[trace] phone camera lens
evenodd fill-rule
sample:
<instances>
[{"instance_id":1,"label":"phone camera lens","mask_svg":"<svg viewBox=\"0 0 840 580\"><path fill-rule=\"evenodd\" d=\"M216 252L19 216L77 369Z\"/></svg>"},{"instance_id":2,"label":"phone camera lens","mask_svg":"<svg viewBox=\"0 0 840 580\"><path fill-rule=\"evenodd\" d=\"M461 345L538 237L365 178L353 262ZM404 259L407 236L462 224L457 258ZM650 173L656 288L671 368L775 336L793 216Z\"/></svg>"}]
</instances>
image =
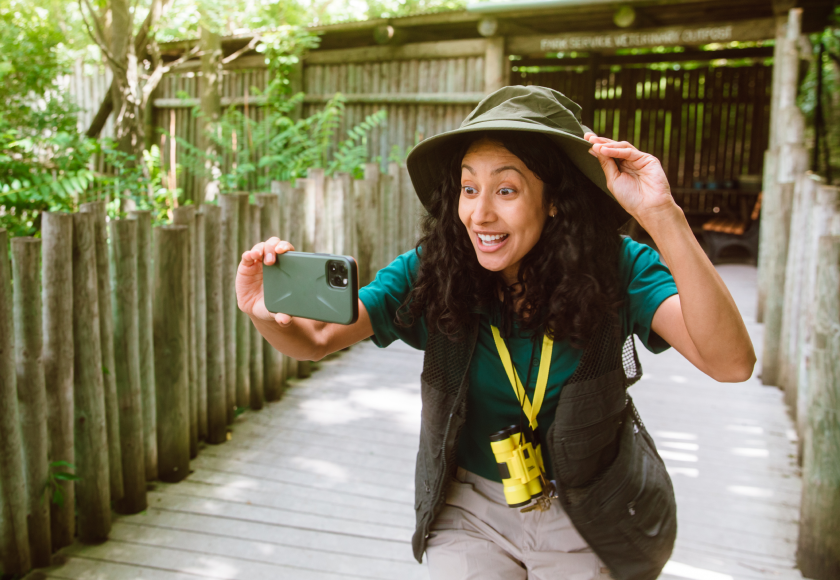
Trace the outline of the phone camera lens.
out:
<instances>
[{"instance_id":1,"label":"phone camera lens","mask_svg":"<svg viewBox=\"0 0 840 580\"><path fill-rule=\"evenodd\" d=\"M329 286L336 289L342 289L347 288L349 276L348 273L348 268L344 262L337 260L332 260L327 262L327 266L326 273Z\"/></svg>"}]
</instances>

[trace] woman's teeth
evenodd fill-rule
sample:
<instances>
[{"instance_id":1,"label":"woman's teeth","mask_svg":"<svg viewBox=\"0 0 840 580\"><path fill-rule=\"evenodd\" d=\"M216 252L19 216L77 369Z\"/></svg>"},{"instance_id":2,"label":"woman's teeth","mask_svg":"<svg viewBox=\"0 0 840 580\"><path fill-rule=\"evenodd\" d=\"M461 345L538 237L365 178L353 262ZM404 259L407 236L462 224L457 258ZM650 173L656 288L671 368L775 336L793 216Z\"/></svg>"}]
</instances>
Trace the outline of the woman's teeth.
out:
<instances>
[{"instance_id":1,"label":"woman's teeth","mask_svg":"<svg viewBox=\"0 0 840 580\"><path fill-rule=\"evenodd\" d=\"M484 245L494 245L500 243L509 235L507 234L493 235L489 235L477 234L480 239Z\"/></svg>"}]
</instances>

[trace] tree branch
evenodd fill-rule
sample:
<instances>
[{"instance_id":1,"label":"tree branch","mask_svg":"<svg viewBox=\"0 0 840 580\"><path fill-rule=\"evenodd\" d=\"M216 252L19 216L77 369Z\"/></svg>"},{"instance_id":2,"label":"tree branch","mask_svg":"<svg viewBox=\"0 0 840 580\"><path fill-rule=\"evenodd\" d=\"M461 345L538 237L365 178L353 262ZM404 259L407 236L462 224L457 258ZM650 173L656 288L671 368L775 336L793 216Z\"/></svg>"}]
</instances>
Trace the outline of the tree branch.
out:
<instances>
[{"instance_id":1,"label":"tree branch","mask_svg":"<svg viewBox=\"0 0 840 580\"><path fill-rule=\"evenodd\" d=\"M200 56L200 45L196 45L193 49L178 59L170 62L165 65L159 63L146 82L143 88L143 93L141 102L141 106L145 107L151 94L159 83L163 75L173 68L195 56Z\"/></svg>"},{"instance_id":2,"label":"tree branch","mask_svg":"<svg viewBox=\"0 0 840 580\"><path fill-rule=\"evenodd\" d=\"M82 18L89 35L93 41L99 48L114 68L122 72L126 72L126 66L118 61L107 47L104 38L104 34L102 25L92 8L88 0L79 0L79 7ZM96 33L91 27L84 9L84 5L86 5L96 28Z\"/></svg>"},{"instance_id":3,"label":"tree branch","mask_svg":"<svg viewBox=\"0 0 840 580\"><path fill-rule=\"evenodd\" d=\"M256 45L261 39L261 35L257 34L251 40L246 46L238 50L222 60L221 63L223 65L227 64L235 60L245 53L249 51L254 49Z\"/></svg>"},{"instance_id":4,"label":"tree branch","mask_svg":"<svg viewBox=\"0 0 840 580\"><path fill-rule=\"evenodd\" d=\"M148 56L148 41L153 28L163 13L170 5L173 0L154 0L143 24L135 36L134 48L139 62L143 60ZM91 138L96 138L101 132L110 115L113 110L113 103L111 91L114 85L112 80L111 89L104 96L99 108L88 129L86 135Z\"/></svg>"}]
</instances>

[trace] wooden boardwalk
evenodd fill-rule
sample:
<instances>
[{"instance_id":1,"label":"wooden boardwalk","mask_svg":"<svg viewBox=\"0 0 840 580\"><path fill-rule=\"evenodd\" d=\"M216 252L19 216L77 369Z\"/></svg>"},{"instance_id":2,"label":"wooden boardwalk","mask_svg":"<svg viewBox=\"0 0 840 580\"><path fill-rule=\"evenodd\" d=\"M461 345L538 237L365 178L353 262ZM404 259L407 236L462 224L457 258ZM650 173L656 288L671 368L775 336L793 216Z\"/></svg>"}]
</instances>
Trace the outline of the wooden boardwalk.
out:
<instances>
[{"instance_id":1,"label":"wooden boardwalk","mask_svg":"<svg viewBox=\"0 0 840 580\"><path fill-rule=\"evenodd\" d=\"M280 401L257 413L248 412L236 420L229 443L203 448L187 481L172 485L156 483L146 513L116 519L110 541L98 546L71 545L56 556L56 566L31 573L27 579L50 578L97 580L183 580L199 578L250 580L359 578L398 579L428 579L427 570L412 559L410 541L413 528L413 471L419 427L419 375L423 355L399 343L383 351L366 342L321 363L312 378L295 382ZM676 550L662 578L700 580L745 580L802 578L794 568L800 486L793 436L779 390L762 386L756 378L739 385L716 384L672 351L656 357L640 351L646 376L631 392L672 473L677 493L680 525ZM725 265L719 269L735 295L757 345L762 328L754 322L755 268Z\"/></svg>"}]
</instances>

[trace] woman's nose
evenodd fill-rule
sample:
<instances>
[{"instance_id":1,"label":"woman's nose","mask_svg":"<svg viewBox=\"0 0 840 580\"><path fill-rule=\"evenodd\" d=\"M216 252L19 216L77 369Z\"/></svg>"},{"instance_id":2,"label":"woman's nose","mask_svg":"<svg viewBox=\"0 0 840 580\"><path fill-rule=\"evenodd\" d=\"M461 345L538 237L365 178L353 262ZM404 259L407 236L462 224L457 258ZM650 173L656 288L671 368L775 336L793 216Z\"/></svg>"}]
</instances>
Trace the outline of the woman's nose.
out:
<instances>
[{"instance_id":1,"label":"woman's nose","mask_svg":"<svg viewBox=\"0 0 840 580\"><path fill-rule=\"evenodd\" d=\"M494 210L492 197L482 192L476 197L472 212L471 218L473 223L476 224L488 223L494 221Z\"/></svg>"}]
</instances>

